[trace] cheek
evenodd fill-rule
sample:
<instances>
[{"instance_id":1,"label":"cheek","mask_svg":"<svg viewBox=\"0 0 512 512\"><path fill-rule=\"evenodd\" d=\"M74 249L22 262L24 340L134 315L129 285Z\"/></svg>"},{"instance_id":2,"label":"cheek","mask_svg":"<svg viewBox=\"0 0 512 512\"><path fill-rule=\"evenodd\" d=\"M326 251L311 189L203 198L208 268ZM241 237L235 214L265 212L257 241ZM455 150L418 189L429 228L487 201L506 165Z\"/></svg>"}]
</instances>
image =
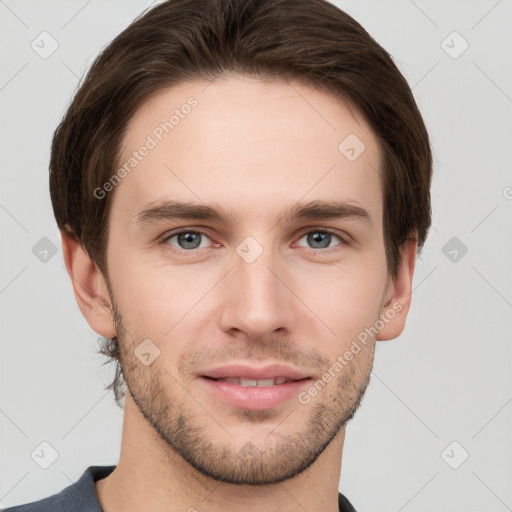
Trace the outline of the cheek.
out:
<instances>
[{"instance_id":1,"label":"cheek","mask_svg":"<svg viewBox=\"0 0 512 512\"><path fill-rule=\"evenodd\" d=\"M116 267L116 273L113 284L119 309L123 315L123 319L133 338L140 340L146 338L152 339L163 350L167 344L177 347L187 343L186 338L194 339L194 335L204 321L206 309L212 307L208 299L208 293L219 279L218 273L212 270L206 271L202 266L177 266L173 267L168 264L154 265L142 256L136 256L131 259L127 258ZM216 301L217 309L220 303Z\"/></svg>"},{"instance_id":2,"label":"cheek","mask_svg":"<svg viewBox=\"0 0 512 512\"><path fill-rule=\"evenodd\" d=\"M142 254L122 255L112 250L111 256L116 265L111 266L111 278L117 304L131 337L140 340L146 338L153 339L163 349L170 343L176 350L187 346L189 342L204 338L204 331L213 329L225 303L234 303L229 293L239 293L240 286L228 286L228 279L221 283L220 278L226 273L227 267L219 263L173 265L162 260L156 265ZM282 319L288 326L294 337L307 343L307 338L315 340L318 349L327 353L340 351L363 330L376 321L385 285L386 275L384 252L373 247L363 252L353 253L341 262L323 264L300 260L290 261L281 267L286 287L280 292L300 320L297 325L291 325L287 318Z\"/></svg>"},{"instance_id":3,"label":"cheek","mask_svg":"<svg viewBox=\"0 0 512 512\"><path fill-rule=\"evenodd\" d=\"M300 296L317 317L321 319L335 334L331 333L325 338L334 342L329 349L341 350L361 333L366 328L374 324L378 317L386 280L385 266L375 261L373 266L369 264L358 267L343 268L329 267L321 268L310 275L303 274L297 278L297 289L301 291Z\"/></svg>"},{"instance_id":4,"label":"cheek","mask_svg":"<svg viewBox=\"0 0 512 512\"><path fill-rule=\"evenodd\" d=\"M150 338L163 329L163 326L156 330L152 328L158 328L160 323L168 325L166 330L170 329L172 318L172 300L176 301L177 293L169 294L170 287L164 285L164 280L160 274L148 266L141 257L122 255L113 248L109 254L109 262L110 278L115 296L116 303L123 316L123 320L132 337L141 338Z\"/></svg>"}]
</instances>

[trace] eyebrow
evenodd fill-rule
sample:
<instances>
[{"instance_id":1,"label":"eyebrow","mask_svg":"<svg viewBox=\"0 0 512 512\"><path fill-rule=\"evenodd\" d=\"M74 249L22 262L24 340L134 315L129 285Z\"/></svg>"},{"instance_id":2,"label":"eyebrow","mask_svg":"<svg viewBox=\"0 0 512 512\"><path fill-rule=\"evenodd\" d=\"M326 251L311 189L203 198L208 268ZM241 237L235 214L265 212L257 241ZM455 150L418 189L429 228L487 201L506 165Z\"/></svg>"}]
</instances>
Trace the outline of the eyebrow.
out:
<instances>
[{"instance_id":1,"label":"eyebrow","mask_svg":"<svg viewBox=\"0 0 512 512\"><path fill-rule=\"evenodd\" d=\"M171 200L147 204L135 217L135 223L140 226L164 220L179 219L204 220L217 221L227 224L232 223L238 219L237 215L227 211L218 204L210 205L203 205L195 203ZM280 215L278 222L285 221L289 222L299 219L317 220L336 219L358 219L373 225L370 215L364 208L346 202L317 200L304 203L298 203Z\"/></svg>"}]
</instances>

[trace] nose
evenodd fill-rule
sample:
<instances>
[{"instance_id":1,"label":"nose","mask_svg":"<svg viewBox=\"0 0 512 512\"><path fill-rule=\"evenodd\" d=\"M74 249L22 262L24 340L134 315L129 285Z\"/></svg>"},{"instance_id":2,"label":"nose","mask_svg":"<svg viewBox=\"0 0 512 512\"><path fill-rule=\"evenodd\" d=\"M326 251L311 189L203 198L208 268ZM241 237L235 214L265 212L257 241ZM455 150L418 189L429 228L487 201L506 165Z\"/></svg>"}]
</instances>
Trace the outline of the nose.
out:
<instances>
[{"instance_id":1,"label":"nose","mask_svg":"<svg viewBox=\"0 0 512 512\"><path fill-rule=\"evenodd\" d=\"M264 250L255 261L249 262L236 253L234 257L234 267L225 279L223 300L220 318L221 328L230 335L263 343L270 342L273 336L288 334L293 326L297 326L296 315L297 303L293 291L293 278L283 263L279 262L273 253L269 250Z\"/></svg>"}]
</instances>

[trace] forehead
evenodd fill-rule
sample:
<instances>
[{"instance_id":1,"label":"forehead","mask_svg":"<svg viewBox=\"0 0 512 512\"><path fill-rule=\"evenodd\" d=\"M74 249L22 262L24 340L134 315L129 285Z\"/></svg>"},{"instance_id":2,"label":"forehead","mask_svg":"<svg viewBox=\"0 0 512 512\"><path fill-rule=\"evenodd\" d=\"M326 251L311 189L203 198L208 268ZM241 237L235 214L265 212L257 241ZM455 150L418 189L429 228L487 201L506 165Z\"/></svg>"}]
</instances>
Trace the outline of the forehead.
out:
<instances>
[{"instance_id":1,"label":"forehead","mask_svg":"<svg viewBox=\"0 0 512 512\"><path fill-rule=\"evenodd\" d=\"M129 122L118 161L118 168L124 167L123 180L116 186L113 209L122 210L123 216L131 219L142 205L159 200L174 199L221 204L228 210L269 215L271 210L293 204L300 200L342 200L366 206L378 220L382 210L381 183L381 147L363 118L331 95L297 83L280 81L265 81L236 76L219 78L212 82L185 82L161 91L143 104Z\"/></svg>"}]
</instances>

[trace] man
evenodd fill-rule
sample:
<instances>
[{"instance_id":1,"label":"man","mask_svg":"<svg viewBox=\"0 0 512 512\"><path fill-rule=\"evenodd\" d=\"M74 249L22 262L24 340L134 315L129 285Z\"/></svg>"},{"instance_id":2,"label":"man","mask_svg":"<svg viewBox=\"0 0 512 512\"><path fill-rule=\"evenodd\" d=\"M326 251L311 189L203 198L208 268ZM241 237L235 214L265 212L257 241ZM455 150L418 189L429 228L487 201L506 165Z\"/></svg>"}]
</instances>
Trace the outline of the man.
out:
<instances>
[{"instance_id":1,"label":"man","mask_svg":"<svg viewBox=\"0 0 512 512\"><path fill-rule=\"evenodd\" d=\"M62 235L64 257L79 307L91 327L107 341L102 350L118 365L113 387L118 404L127 386L120 460L116 466L90 466L78 481L60 493L32 504L7 509L11 512L58 510L122 512L143 511L353 511L350 501L338 492L346 425L357 410L369 381L376 341L396 338L403 330L410 303L415 257L425 240L430 223L431 152L428 135L408 85L388 55L354 19L324 0L170 0L151 9L126 29L98 56L54 136L50 166L50 188L55 216Z\"/></svg>"}]
</instances>

